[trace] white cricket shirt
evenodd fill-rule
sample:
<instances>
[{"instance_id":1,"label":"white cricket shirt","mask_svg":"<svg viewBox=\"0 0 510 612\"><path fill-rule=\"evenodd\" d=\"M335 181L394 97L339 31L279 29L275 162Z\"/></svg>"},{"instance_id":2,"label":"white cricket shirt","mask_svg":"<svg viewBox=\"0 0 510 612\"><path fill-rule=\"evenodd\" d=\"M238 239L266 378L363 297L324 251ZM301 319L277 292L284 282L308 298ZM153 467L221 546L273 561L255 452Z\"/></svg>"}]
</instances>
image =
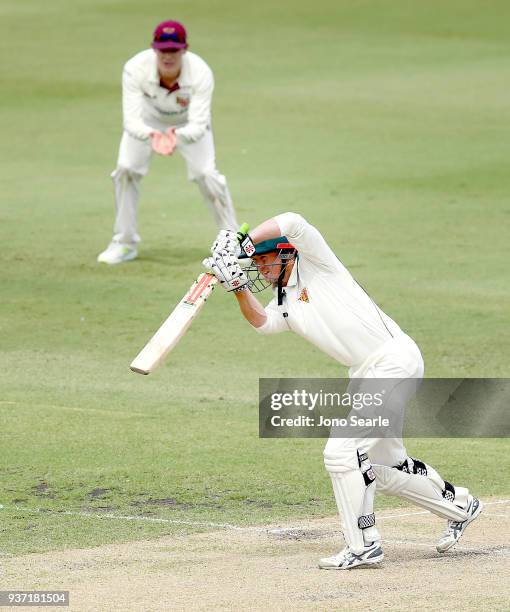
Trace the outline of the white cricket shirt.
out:
<instances>
[{"instance_id":1,"label":"white cricket shirt","mask_svg":"<svg viewBox=\"0 0 510 612\"><path fill-rule=\"evenodd\" d=\"M214 85L213 73L204 60L194 53L186 51L182 57L182 66L176 88L172 91L160 85L160 78L157 67L157 57L154 49L147 49L134 56L124 66L122 81L123 124L126 131L132 136L145 141L158 123L167 126L179 126L176 132L178 139L185 143L195 142L201 138L211 124L211 102Z\"/></svg>"},{"instance_id":2,"label":"white cricket shirt","mask_svg":"<svg viewBox=\"0 0 510 612\"><path fill-rule=\"evenodd\" d=\"M282 306L277 306L277 288L274 289L275 296L265 309L267 320L263 326L255 329L262 334L276 333L288 330L295 332L353 371L392 338L403 333L399 326L378 307L334 254L318 230L298 214L288 212L275 217L281 232L296 248L299 254L286 287Z\"/></svg>"}]
</instances>

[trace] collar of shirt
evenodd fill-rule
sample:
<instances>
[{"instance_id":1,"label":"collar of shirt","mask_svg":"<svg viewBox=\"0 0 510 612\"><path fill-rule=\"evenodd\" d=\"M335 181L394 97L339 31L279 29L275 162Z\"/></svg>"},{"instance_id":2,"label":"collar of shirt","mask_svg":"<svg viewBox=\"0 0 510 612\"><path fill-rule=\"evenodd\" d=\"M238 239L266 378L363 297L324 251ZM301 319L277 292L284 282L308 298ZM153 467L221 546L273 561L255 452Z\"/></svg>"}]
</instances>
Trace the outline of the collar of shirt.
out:
<instances>
[{"instance_id":1,"label":"collar of shirt","mask_svg":"<svg viewBox=\"0 0 510 612\"><path fill-rule=\"evenodd\" d=\"M180 89L180 86L178 81L177 81L170 87L165 86L160 79L159 84L160 87L167 90L168 93L172 93Z\"/></svg>"},{"instance_id":2,"label":"collar of shirt","mask_svg":"<svg viewBox=\"0 0 510 612\"><path fill-rule=\"evenodd\" d=\"M294 264L291 273L287 282L286 287L292 287L296 285L297 285L298 275L297 270L299 261L297 257L294 260Z\"/></svg>"}]
</instances>

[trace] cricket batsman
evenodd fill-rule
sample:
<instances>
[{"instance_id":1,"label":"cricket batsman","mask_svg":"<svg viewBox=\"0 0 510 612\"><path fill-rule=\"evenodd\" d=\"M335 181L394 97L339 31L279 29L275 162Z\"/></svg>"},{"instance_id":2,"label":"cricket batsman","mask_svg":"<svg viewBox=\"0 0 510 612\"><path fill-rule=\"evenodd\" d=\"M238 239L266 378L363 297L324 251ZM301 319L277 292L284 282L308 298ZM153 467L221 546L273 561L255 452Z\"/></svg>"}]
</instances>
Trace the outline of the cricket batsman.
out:
<instances>
[{"instance_id":1,"label":"cricket batsman","mask_svg":"<svg viewBox=\"0 0 510 612\"><path fill-rule=\"evenodd\" d=\"M214 144L211 123L211 102L214 85L213 73L204 60L188 50L187 34L183 25L175 21L166 21L159 24L154 31L151 48L138 53L125 64L122 79L123 132L115 171L111 175L114 183L116 212L113 238L107 249L98 256L98 262L117 264L134 259L137 255L137 244L140 240L137 227L137 210L141 180L147 174L153 152L169 157L176 149L186 161L188 179L196 183L219 228L238 228L232 200L225 177L216 169Z\"/></svg>"},{"instance_id":2,"label":"cricket batsman","mask_svg":"<svg viewBox=\"0 0 510 612\"><path fill-rule=\"evenodd\" d=\"M247 235L240 236L242 251L240 255L238 238L234 232L221 230L212 248L212 256L204 261L204 265L237 300L243 315L257 332L264 335L292 330L348 368L351 381L362 387L375 379L390 379L396 393L390 392L385 409L395 409L393 402L404 405L408 398L405 382L423 378L424 366L420 350L412 339L388 316L377 305L356 281L330 248L319 231L298 214L286 212L264 222ZM324 464L331 478L334 495L342 523L346 546L339 554L319 560L321 569L347 569L379 563L384 559L380 535L376 527L373 504L375 491L404 498L447 520L447 528L437 544L437 550L443 554L456 544L466 528L481 512L483 504L466 489L443 480L436 470L422 461L408 456L401 438L350 438L334 437L333 430L324 450ZM274 297L265 309L252 293L262 289L265 282L273 286ZM251 267L241 269L237 257L251 257Z\"/></svg>"}]
</instances>

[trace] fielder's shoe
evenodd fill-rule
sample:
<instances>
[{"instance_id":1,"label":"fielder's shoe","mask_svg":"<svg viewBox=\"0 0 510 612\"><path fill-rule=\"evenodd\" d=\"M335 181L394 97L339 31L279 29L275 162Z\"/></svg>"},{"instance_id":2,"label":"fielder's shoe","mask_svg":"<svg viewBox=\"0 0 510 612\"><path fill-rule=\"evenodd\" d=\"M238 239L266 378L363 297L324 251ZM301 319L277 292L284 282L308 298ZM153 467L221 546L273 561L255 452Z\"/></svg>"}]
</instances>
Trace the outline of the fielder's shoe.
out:
<instances>
[{"instance_id":1,"label":"fielder's shoe","mask_svg":"<svg viewBox=\"0 0 510 612\"><path fill-rule=\"evenodd\" d=\"M107 248L107 249L100 254L96 260L100 263L105 263L111 265L129 261L135 259L137 256L137 250L135 244L129 244L112 241Z\"/></svg>"},{"instance_id":2,"label":"fielder's shoe","mask_svg":"<svg viewBox=\"0 0 510 612\"><path fill-rule=\"evenodd\" d=\"M468 499L467 513L468 517L465 521L459 522L449 520L447 528L445 532L437 544L436 548L438 552L443 553L452 548L459 540L463 534L467 526L479 516L483 508L482 502L476 498L470 495Z\"/></svg>"},{"instance_id":3,"label":"fielder's shoe","mask_svg":"<svg viewBox=\"0 0 510 612\"><path fill-rule=\"evenodd\" d=\"M377 564L383 562L384 556L380 542L374 542L370 545L366 546L363 552L358 555L353 552L347 547L335 556L320 559L319 564L319 568L323 569L342 570L351 569L358 566Z\"/></svg>"}]
</instances>

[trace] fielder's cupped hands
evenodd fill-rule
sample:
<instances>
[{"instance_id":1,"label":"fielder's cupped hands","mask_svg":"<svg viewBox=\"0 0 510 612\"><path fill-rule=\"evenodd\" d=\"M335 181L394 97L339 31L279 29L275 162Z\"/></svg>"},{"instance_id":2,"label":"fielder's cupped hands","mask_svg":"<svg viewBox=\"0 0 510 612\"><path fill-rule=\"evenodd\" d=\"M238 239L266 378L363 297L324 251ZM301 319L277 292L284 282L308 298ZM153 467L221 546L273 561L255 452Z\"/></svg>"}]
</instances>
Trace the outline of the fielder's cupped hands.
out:
<instances>
[{"instance_id":1,"label":"fielder's cupped hands","mask_svg":"<svg viewBox=\"0 0 510 612\"><path fill-rule=\"evenodd\" d=\"M150 136L151 138L151 143L153 151L161 155L170 156L174 151L177 143L176 142L175 128L168 128L165 132L155 131L151 132Z\"/></svg>"},{"instance_id":2,"label":"fielder's cupped hands","mask_svg":"<svg viewBox=\"0 0 510 612\"><path fill-rule=\"evenodd\" d=\"M241 268L235 255L225 250L213 251L213 256L203 260L203 264L209 273L214 274L224 288L228 291L239 291L247 288L248 282L248 278Z\"/></svg>"}]
</instances>

